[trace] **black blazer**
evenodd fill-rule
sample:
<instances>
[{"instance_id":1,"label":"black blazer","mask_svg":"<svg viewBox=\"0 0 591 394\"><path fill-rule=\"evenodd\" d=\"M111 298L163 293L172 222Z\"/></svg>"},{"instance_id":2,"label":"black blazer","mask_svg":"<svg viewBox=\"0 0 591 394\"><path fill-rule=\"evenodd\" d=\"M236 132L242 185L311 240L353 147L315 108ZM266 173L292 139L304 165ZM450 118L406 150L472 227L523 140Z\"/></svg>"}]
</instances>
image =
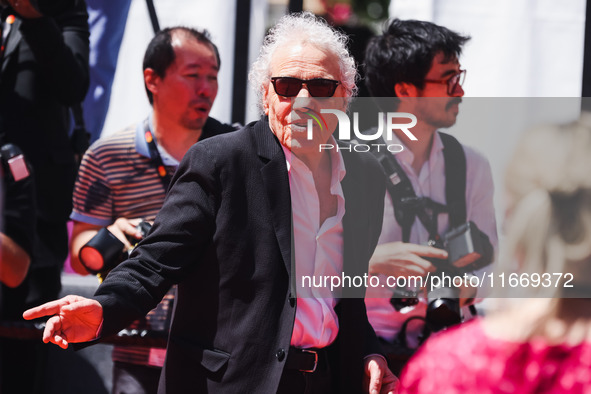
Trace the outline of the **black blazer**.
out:
<instances>
[{"instance_id":1,"label":"black blazer","mask_svg":"<svg viewBox=\"0 0 591 394\"><path fill-rule=\"evenodd\" d=\"M96 298L104 308L103 335L110 335L153 307L173 283L179 283L166 360L160 383L160 393L202 392L223 393L271 393L276 391L285 363L285 354L289 349L295 316L296 303L290 290L291 255L291 213L289 183L285 157L277 139L269 128L267 119L262 119L236 132L210 138L193 146L182 161L173 179L169 193L150 233L128 260L112 271L97 291ZM381 229L385 181L378 163L368 154L343 154L347 172L342 182L346 207L344 222L344 270L349 275L364 274ZM358 298L342 298L337 306L340 330L336 340L330 347L331 366L342 392L360 392L362 387L363 356L380 352L379 344L366 316L362 290L355 293Z\"/></svg>"}]
</instances>

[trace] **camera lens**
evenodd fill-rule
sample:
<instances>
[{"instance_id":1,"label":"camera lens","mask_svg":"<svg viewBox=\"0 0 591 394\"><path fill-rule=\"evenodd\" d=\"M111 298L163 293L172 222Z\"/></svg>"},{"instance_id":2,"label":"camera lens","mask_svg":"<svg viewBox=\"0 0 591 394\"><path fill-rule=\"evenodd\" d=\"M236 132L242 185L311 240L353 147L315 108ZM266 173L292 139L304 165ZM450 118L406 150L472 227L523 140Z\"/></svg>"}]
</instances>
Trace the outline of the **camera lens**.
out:
<instances>
[{"instance_id":1,"label":"camera lens","mask_svg":"<svg viewBox=\"0 0 591 394\"><path fill-rule=\"evenodd\" d=\"M80 249L79 256L81 262L87 269L90 273L96 273L108 270L112 268L122 261L124 245L121 241L106 228L102 228L93 238Z\"/></svg>"}]
</instances>

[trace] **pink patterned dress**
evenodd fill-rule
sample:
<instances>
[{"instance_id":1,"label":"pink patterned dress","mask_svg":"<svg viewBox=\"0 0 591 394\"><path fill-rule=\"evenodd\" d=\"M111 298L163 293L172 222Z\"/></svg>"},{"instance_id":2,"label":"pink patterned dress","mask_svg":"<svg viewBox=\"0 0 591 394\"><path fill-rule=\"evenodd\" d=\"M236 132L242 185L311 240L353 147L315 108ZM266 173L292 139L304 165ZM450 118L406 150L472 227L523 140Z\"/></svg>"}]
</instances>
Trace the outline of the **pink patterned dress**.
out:
<instances>
[{"instance_id":1,"label":"pink patterned dress","mask_svg":"<svg viewBox=\"0 0 591 394\"><path fill-rule=\"evenodd\" d=\"M478 319L433 336L424 344L402 372L400 393L587 393L591 393L591 343L587 342L577 345L551 345L541 338L525 342L513 342L491 338L485 333L481 319Z\"/></svg>"}]
</instances>

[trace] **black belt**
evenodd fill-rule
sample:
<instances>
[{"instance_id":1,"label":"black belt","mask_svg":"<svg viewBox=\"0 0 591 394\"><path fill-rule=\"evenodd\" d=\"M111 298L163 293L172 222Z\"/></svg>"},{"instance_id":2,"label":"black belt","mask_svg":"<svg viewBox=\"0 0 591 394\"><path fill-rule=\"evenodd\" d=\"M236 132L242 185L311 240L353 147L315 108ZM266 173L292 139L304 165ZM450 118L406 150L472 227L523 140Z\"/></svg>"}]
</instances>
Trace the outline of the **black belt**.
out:
<instances>
[{"instance_id":1,"label":"black belt","mask_svg":"<svg viewBox=\"0 0 591 394\"><path fill-rule=\"evenodd\" d=\"M302 349L294 347L290 347L286 361L285 368L294 370L298 370L302 372L312 373L318 371L327 370L328 362L326 351L325 349L318 349L314 348L306 349Z\"/></svg>"}]
</instances>

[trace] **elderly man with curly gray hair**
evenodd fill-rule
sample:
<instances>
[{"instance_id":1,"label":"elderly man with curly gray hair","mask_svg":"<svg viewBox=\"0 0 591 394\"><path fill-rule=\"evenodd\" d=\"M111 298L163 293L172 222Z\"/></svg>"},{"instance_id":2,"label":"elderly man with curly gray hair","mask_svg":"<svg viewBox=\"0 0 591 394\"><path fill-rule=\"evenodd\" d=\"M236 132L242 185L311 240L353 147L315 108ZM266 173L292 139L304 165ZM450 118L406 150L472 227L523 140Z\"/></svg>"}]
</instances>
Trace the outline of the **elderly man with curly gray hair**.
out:
<instances>
[{"instance_id":1,"label":"elderly man with curly gray hair","mask_svg":"<svg viewBox=\"0 0 591 394\"><path fill-rule=\"evenodd\" d=\"M361 278L367 271L367 265L380 235L385 181L377 163L369 155L352 152L350 145L338 145L331 135L337 124L335 117L321 116L323 107L344 111L354 91L356 74L353 60L347 51L345 37L311 14L305 13L283 17L266 38L258 60L252 66L251 79L259 95L264 116L240 130L197 143L184 157L173 179L168 195L149 235L136 247L130 258L112 271L91 300L71 295L25 312L25 319L50 315L42 340L66 347L71 343L93 341L115 333L133 319L144 314L157 303L173 283L179 286L163 372L160 381L160 392L265 393L394 392L397 380L387 368L377 338L366 317L362 290L350 291L343 286L317 286L316 278ZM329 142L340 150L320 150L319 145ZM305 285L305 276L314 277L314 285Z\"/></svg>"}]
</instances>

